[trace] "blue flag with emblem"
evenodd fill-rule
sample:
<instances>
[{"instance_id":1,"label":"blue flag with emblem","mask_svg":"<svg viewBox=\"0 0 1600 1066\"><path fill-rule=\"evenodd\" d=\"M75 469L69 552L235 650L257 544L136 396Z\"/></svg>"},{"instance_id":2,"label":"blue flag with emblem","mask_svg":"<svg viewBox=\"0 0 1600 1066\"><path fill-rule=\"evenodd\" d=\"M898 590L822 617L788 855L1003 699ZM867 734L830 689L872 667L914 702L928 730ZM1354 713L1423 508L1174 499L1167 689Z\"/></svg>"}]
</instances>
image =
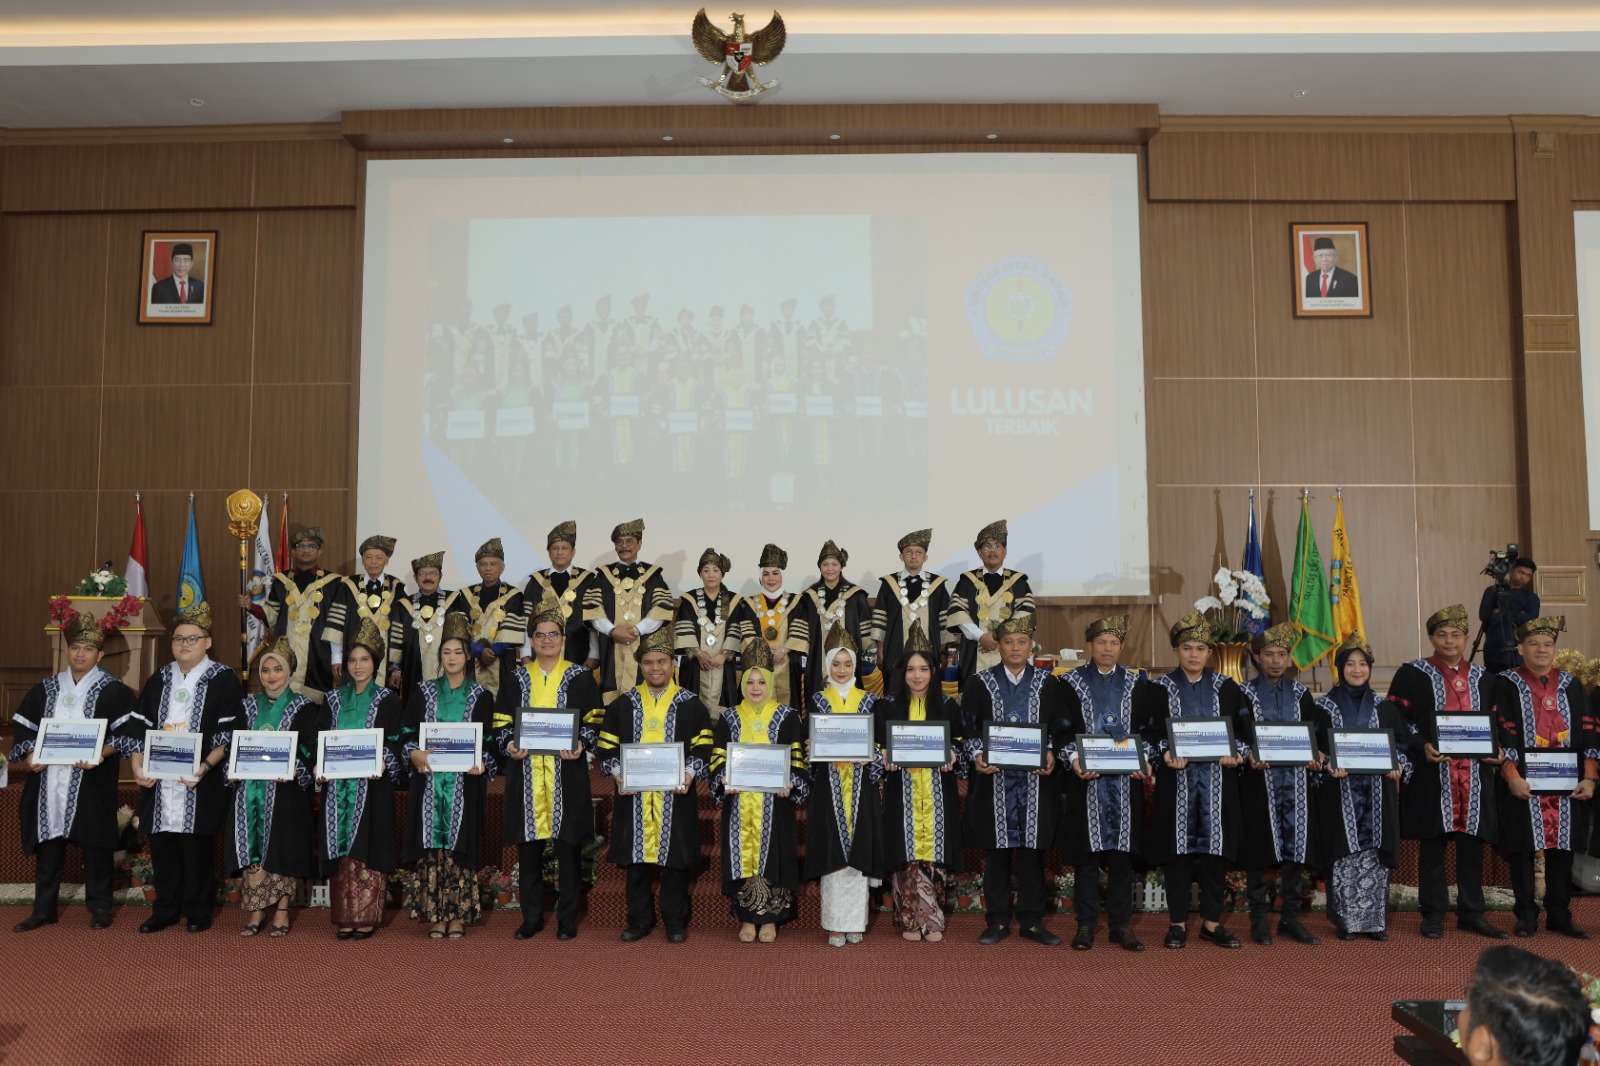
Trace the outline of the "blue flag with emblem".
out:
<instances>
[{"instance_id":1,"label":"blue flag with emblem","mask_svg":"<svg viewBox=\"0 0 1600 1066\"><path fill-rule=\"evenodd\" d=\"M182 611L193 604L205 600L201 563L194 509L194 500L192 492L190 496L187 530L180 567L180 574L177 595L177 608Z\"/></svg>"},{"instance_id":2,"label":"blue flag with emblem","mask_svg":"<svg viewBox=\"0 0 1600 1066\"><path fill-rule=\"evenodd\" d=\"M1251 489L1250 498L1247 539L1241 563L1240 569L1253 574L1264 583L1265 577L1254 506L1254 491ZM1246 611L1239 612L1239 623L1243 631L1254 637L1259 635L1272 625L1269 606L1266 616L1258 619L1253 617Z\"/></svg>"}]
</instances>

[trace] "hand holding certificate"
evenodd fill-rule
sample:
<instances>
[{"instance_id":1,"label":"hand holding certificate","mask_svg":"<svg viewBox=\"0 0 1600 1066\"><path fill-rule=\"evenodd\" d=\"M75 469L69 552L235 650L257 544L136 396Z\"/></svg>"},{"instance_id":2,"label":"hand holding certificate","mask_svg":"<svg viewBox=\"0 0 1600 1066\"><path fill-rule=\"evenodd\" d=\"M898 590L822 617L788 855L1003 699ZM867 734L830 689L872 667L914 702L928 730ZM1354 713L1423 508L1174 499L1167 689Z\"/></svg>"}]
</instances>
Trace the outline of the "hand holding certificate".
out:
<instances>
[{"instance_id":1,"label":"hand holding certificate","mask_svg":"<svg viewBox=\"0 0 1600 1066\"><path fill-rule=\"evenodd\" d=\"M45 719L40 722L30 763L35 766L63 765L85 767L97 765L102 761L106 720L101 718L78 718L74 719Z\"/></svg>"},{"instance_id":2,"label":"hand holding certificate","mask_svg":"<svg viewBox=\"0 0 1600 1066\"><path fill-rule=\"evenodd\" d=\"M380 777L384 770L382 729L323 730L318 736L318 778L328 780Z\"/></svg>"},{"instance_id":3,"label":"hand holding certificate","mask_svg":"<svg viewBox=\"0 0 1600 1066\"><path fill-rule=\"evenodd\" d=\"M1441 713L1436 716L1437 741L1436 748L1440 755L1448 757L1493 756L1498 752L1491 717L1487 715Z\"/></svg>"},{"instance_id":4,"label":"hand holding certificate","mask_svg":"<svg viewBox=\"0 0 1600 1066\"><path fill-rule=\"evenodd\" d=\"M199 733L162 730L150 730L146 735L142 763L143 778L155 780L177 780L190 784L198 778L203 739Z\"/></svg>"},{"instance_id":5,"label":"hand holding certificate","mask_svg":"<svg viewBox=\"0 0 1600 1066\"><path fill-rule=\"evenodd\" d=\"M294 777L297 734L293 732L247 730L234 732L230 753L229 777L236 780L258 780L285 781Z\"/></svg>"},{"instance_id":6,"label":"hand holding certificate","mask_svg":"<svg viewBox=\"0 0 1600 1066\"><path fill-rule=\"evenodd\" d=\"M522 753L563 757L580 753L582 743L579 737L578 712L551 708L525 708L518 713L517 728L513 757L519 757Z\"/></svg>"},{"instance_id":7,"label":"hand holding certificate","mask_svg":"<svg viewBox=\"0 0 1600 1066\"><path fill-rule=\"evenodd\" d=\"M478 722L452 723L424 722L420 724L419 741L419 753L425 754L426 772L444 772L478 774L483 772L481 749L482 723Z\"/></svg>"},{"instance_id":8,"label":"hand holding certificate","mask_svg":"<svg viewBox=\"0 0 1600 1066\"><path fill-rule=\"evenodd\" d=\"M689 780L685 764L685 746L681 743L625 743L620 746L621 769L618 786L619 792L626 795L642 792L672 792L681 794L687 791Z\"/></svg>"},{"instance_id":9,"label":"hand holding certificate","mask_svg":"<svg viewBox=\"0 0 1600 1066\"><path fill-rule=\"evenodd\" d=\"M1142 776L1148 773L1142 741L1137 737L1128 737L1120 740L1104 734L1084 734L1077 737L1079 771L1082 776Z\"/></svg>"},{"instance_id":10,"label":"hand holding certificate","mask_svg":"<svg viewBox=\"0 0 1600 1066\"><path fill-rule=\"evenodd\" d=\"M917 721L905 720L887 722L888 751L886 757L889 767L898 769L915 768L943 768L951 764L949 721Z\"/></svg>"},{"instance_id":11,"label":"hand holding certificate","mask_svg":"<svg viewBox=\"0 0 1600 1066\"><path fill-rule=\"evenodd\" d=\"M1006 723L986 721L984 725L984 742L983 759L989 766L999 769L1044 772L1050 767L1052 758L1045 736L1044 725L1036 723Z\"/></svg>"},{"instance_id":12,"label":"hand holding certificate","mask_svg":"<svg viewBox=\"0 0 1600 1066\"><path fill-rule=\"evenodd\" d=\"M729 793L754 792L788 795L790 786L790 746L783 744L733 742L728 745L724 778L724 790Z\"/></svg>"},{"instance_id":13,"label":"hand holding certificate","mask_svg":"<svg viewBox=\"0 0 1600 1066\"><path fill-rule=\"evenodd\" d=\"M1349 774L1390 774L1398 771L1398 762L1392 729L1334 729L1329 732L1330 762L1334 770Z\"/></svg>"},{"instance_id":14,"label":"hand holding certificate","mask_svg":"<svg viewBox=\"0 0 1600 1066\"><path fill-rule=\"evenodd\" d=\"M869 712L854 714L812 714L808 716L809 730L808 757L811 762L844 762L863 763L872 761L876 752L874 738L874 713Z\"/></svg>"},{"instance_id":15,"label":"hand holding certificate","mask_svg":"<svg viewBox=\"0 0 1600 1066\"><path fill-rule=\"evenodd\" d=\"M1533 794L1545 794L1570 795L1578 790L1581 780L1581 764L1578 751L1568 749L1531 749L1523 753L1520 768L1530 790Z\"/></svg>"},{"instance_id":16,"label":"hand holding certificate","mask_svg":"<svg viewBox=\"0 0 1600 1066\"><path fill-rule=\"evenodd\" d=\"M1232 719L1217 717L1201 718L1168 718L1167 723L1170 759L1192 762L1220 762L1226 764L1237 756Z\"/></svg>"},{"instance_id":17,"label":"hand holding certificate","mask_svg":"<svg viewBox=\"0 0 1600 1066\"><path fill-rule=\"evenodd\" d=\"M1282 722L1260 722L1255 724L1254 759L1263 766L1280 768L1317 763L1318 757L1313 736L1313 728L1310 723Z\"/></svg>"}]
</instances>

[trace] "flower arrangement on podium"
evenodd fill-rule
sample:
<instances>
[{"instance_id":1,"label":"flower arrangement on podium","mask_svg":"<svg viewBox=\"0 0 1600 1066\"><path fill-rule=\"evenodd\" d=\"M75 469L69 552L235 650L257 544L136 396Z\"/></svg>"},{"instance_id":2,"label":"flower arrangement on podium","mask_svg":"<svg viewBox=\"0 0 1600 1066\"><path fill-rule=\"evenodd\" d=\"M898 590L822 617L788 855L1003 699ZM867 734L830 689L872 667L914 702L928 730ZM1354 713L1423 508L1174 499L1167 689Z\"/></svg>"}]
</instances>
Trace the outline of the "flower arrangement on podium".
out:
<instances>
[{"instance_id":1,"label":"flower arrangement on podium","mask_svg":"<svg viewBox=\"0 0 1600 1066\"><path fill-rule=\"evenodd\" d=\"M1267 619L1271 601L1259 577L1248 571L1230 569L1224 566L1212 577L1217 594L1204 596L1194 602L1194 608L1205 615L1211 628L1211 636L1218 671L1241 685L1244 681L1243 665L1250 652L1250 634L1244 627L1246 618L1259 621Z\"/></svg>"},{"instance_id":2,"label":"flower arrangement on podium","mask_svg":"<svg viewBox=\"0 0 1600 1066\"><path fill-rule=\"evenodd\" d=\"M102 568L90 571L79 584L72 595L79 597L112 598L122 598L128 593L127 584L124 578L113 573L110 568L111 563L107 562Z\"/></svg>"}]
</instances>

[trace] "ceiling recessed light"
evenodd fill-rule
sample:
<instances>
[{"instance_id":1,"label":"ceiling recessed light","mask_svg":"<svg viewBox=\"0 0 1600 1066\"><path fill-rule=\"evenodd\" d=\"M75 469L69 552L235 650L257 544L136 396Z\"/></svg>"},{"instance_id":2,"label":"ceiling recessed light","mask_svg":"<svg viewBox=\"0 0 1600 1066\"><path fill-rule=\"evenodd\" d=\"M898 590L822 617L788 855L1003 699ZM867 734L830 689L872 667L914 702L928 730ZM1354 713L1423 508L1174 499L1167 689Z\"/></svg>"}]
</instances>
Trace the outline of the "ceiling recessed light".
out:
<instances>
[{"instance_id":1,"label":"ceiling recessed light","mask_svg":"<svg viewBox=\"0 0 1600 1066\"><path fill-rule=\"evenodd\" d=\"M1303 98L1309 95L1308 90L1300 89L1301 90L1296 90L1291 94L1295 98Z\"/></svg>"},{"instance_id":2,"label":"ceiling recessed light","mask_svg":"<svg viewBox=\"0 0 1600 1066\"><path fill-rule=\"evenodd\" d=\"M665 142L669 142L673 141L673 135L663 135L661 139Z\"/></svg>"},{"instance_id":3,"label":"ceiling recessed light","mask_svg":"<svg viewBox=\"0 0 1600 1066\"><path fill-rule=\"evenodd\" d=\"M829 135L829 139L837 141L841 139L841 135L835 133Z\"/></svg>"},{"instance_id":4,"label":"ceiling recessed light","mask_svg":"<svg viewBox=\"0 0 1600 1066\"><path fill-rule=\"evenodd\" d=\"M506 144L510 144L514 143L514 139L510 137L502 138L502 143Z\"/></svg>"},{"instance_id":5,"label":"ceiling recessed light","mask_svg":"<svg viewBox=\"0 0 1600 1066\"><path fill-rule=\"evenodd\" d=\"M197 108L205 105L206 101L198 98L191 98L189 101L190 105Z\"/></svg>"},{"instance_id":6,"label":"ceiling recessed light","mask_svg":"<svg viewBox=\"0 0 1600 1066\"><path fill-rule=\"evenodd\" d=\"M990 140L994 140L998 138L998 134L994 133L990 133L986 135L986 139Z\"/></svg>"}]
</instances>

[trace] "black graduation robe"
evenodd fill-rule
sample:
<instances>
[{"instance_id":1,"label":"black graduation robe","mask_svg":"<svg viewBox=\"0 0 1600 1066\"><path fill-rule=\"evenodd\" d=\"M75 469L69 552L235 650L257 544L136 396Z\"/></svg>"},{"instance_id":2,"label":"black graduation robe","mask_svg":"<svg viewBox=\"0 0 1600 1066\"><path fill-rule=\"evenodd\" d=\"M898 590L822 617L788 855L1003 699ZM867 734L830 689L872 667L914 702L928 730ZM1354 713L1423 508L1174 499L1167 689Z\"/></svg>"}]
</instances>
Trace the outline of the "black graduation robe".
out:
<instances>
[{"instance_id":1,"label":"black graduation robe","mask_svg":"<svg viewBox=\"0 0 1600 1066\"><path fill-rule=\"evenodd\" d=\"M494 585L472 584L458 593L469 618L471 638L470 652L474 660L485 650L492 650L498 659L489 670L475 665L476 680L492 694L497 694L501 684L508 680L524 647L525 635L523 628L524 599L519 588L501 580Z\"/></svg>"},{"instance_id":2,"label":"black graduation robe","mask_svg":"<svg viewBox=\"0 0 1600 1066\"><path fill-rule=\"evenodd\" d=\"M742 598L736 607L733 624L745 639L758 636L770 643L777 643L788 651L784 665L775 667L773 699L804 712L810 624L803 608L802 594L782 592L778 597L769 597L764 590L755 595ZM768 637L769 628L774 635Z\"/></svg>"},{"instance_id":3,"label":"black graduation robe","mask_svg":"<svg viewBox=\"0 0 1600 1066\"><path fill-rule=\"evenodd\" d=\"M1043 776L1030 771L1003 769L992 775L975 772L970 776L963 828L966 846L987 849L1024 847L1043 851L1057 845L1062 791L1062 767L1058 764L1051 774ZM1043 723L1047 726L1046 742L1054 752L1066 746L1065 718L1062 713L1060 684L1046 671L1026 665L1020 683L1013 687L1003 664L975 673L962 690L961 701L967 757L973 758L982 752L985 721Z\"/></svg>"},{"instance_id":4,"label":"black graduation robe","mask_svg":"<svg viewBox=\"0 0 1600 1066\"><path fill-rule=\"evenodd\" d=\"M524 586L522 627L525 634L531 636L532 628L531 617L538 607L546 591L551 591L562 606L566 638L563 655L568 662L581 665L589 658L591 634L584 621L584 603L588 583L593 577L593 571L573 564L566 572L558 573L549 568L532 573Z\"/></svg>"},{"instance_id":5,"label":"black graduation robe","mask_svg":"<svg viewBox=\"0 0 1600 1066\"><path fill-rule=\"evenodd\" d=\"M322 692L333 686L331 644L342 643L345 613L339 591L342 575L318 567L311 570L296 570L275 573L269 595L263 606L264 617L276 636L288 636L299 658L299 679L304 686Z\"/></svg>"},{"instance_id":6,"label":"black graduation robe","mask_svg":"<svg viewBox=\"0 0 1600 1066\"><path fill-rule=\"evenodd\" d=\"M1181 702L1179 681L1167 674L1148 681L1158 689L1152 704L1145 735L1153 756L1151 762L1155 777L1155 796L1145 856L1153 864L1166 864L1184 854L1210 854L1232 862L1236 857L1242 825L1238 784L1239 770L1223 768L1219 763L1191 763L1182 770L1167 768L1164 757L1168 750L1167 719L1185 717L1219 717L1235 719L1236 756L1245 754L1238 724L1246 703L1238 685L1228 678L1208 670L1202 675L1201 690L1209 695L1205 715L1186 715ZM1185 680L1179 671L1176 678Z\"/></svg>"},{"instance_id":7,"label":"black graduation robe","mask_svg":"<svg viewBox=\"0 0 1600 1066\"><path fill-rule=\"evenodd\" d=\"M816 879L850 866L877 880L885 874L882 844L881 783L883 775L883 751L878 747L871 762L864 764L841 764L817 762L810 765L810 810L807 820L804 871L806 879ZM834 713L827 691L818 690L810 698L811 715ZM858 688L851 691L860 694L856 714L877 713L878 698ZM851 770L852 784L848 791L854 818L848 817L841 767Z\"/></svg>"},{"instance_id":8,"label":"black graduation robe","mask_svg":"<svg viewBox=\"0 0 1600 1066\"><path fill-rule=\"evenodd\" d=\"M40 768L24 776L19 807L23 853L33 855L47 826L42 808L46 773L68 775L65 810L62 825L65 838L83 847L115 848L118 840L117 813L120 758L141 751L145 726L134 712L137 697L132 689L97 667L84 695L84 708L68 708L62 705L60 675L53 675L29 690L12 715L13 744L8 759L14 763L33 753L40 722L57 717L106 719L105 742L118 750L90 771L68 766Z\"/></svg>"},{"instance_id":9,"label":"black graduation robe","mask_svg":"<svg viewBox=\"0 0 1600 1066\"><path fill-rule=\"evenodd\" d=\"M336 616L342 620L342 626L337 638L343 648L349 648L353 643L363 621L370 618L386 639L390 633L397 605L406 598L406 586L397 578L386 573L374 581L363 571L359 575L343 577L336 585L338 607ZM376 677L382 679L388 677L389 661L386 655L384 660L379 662ZM371 599L376 595L378 602L376 607L371 605Z\"/></svg>"},{"instance_id":10,"label":"black graduation robe","mask_svg":"<svg viewBox=\"0 0 1600 1066\"><path fill-rule=\"evenodd\" d=\"M1395 740L1406 748L1414 771L1400 797L1401 838L1425 841L1455 830L1457 800L1464 802L1464 831L1492 844L1498 839L1497 767L1476 758L1469 760L1471 768L1463 794L1454 793L1451 786L1452 767L1458 760L1435 764L1428 760L1423 746L1437 743L1437 715L1446 704L1446 678L1430 659L1418 659L1400 666L1389 686L1387 698L1398 707L1406 728ZM1495 675L1478 664L1468 664L1465 681L1470 710L1453 712L1493 715L1495 699Z\"/></svg>"},{"instance_id":11,"label":"black graduation robe","mask_svg":"<svg viewBox=\"0 0 1600 1066\"><path fill-rule=\"evenodd\" d=\"M180 816L187 833L214 834L220 830L229 799L224 766L205 771L192 790L179 781L158 781L153 787L140 788L140 830L144 836L157 829L157 804L164 813L169 803L182 805ZM194 667L201 675L193 691L183 731L199 733L203 736L202 759L218 746L227 747L241 714L242 690L234 670L207 659ZM170 663L153 674L142 690L135 710L146 729L159 730L164 724L171 699L171 678L178 675L178 664Z\"/></svg>"},{"instance_id":12,"label":"black graduation robe","mask_svg":"<svg viewBox=\"0 0 1600 1066\"><path fill-rule=\"evenodd\" d=\"M430 793L436 778L455 777L451 795L450 828L447 847L457 865L472 872L479 868L487 787L497 772L496 746L492 726L495 698L468 676L466 680L466 710L462 723L481 723L482 731L481 753L484 772L479 775L424 773L414 767L411 756L420 747L420 724L438 721L436 683L423 683L408 697L401 721L399 755L407 777L407 827L402 862L413 867L429 845Z\"/></svg>"},{"instance_id":13,"label":"black graduation robe","mask_svg":"<svg viewBox=\"0 0 1600 1066\"><path fill-rule=\"evenodd\" d=\"M396 858L393 798L396 786L405 784L405 760L400 750L403 711L399 697L386 687L376 689L362 724L350 728L375 728L383 730L385 772L376 779L355 779L348 782L330 781L323 783L317 847L322 874L332 875L340 858L347 856L372 869L391 874L396 866ZM340 853L337 828L339 811L339 784L349 784L352 827L347 849ZM327 692L327 702L319 723L319 730L334 729L338 719L342 688Z\"/></svg>"},{"instance_id":14,"label":"black graduation robe","mask_svg":"<svg viewBox=\"0 0 1600 1066\"><path fill-rule=\"evenodd\" d=\"M617 865L648 863L685 870L698 866L701 856L699 798L693 780L687 792L681 795L670 792L615 795L608 860ZM706 779L712 747L712 733L707 713L697 697L683 689L675 687L662 714L663 743L685 743L685 766L694 779ZM607 706L597 744L597 757L602 773L620 782L620 744L639 742L646 728L644 703L638 685L622 693ZM647 839L646 807L660 805L660 833L653 839Z\"/></svg>"},{"instance_id":15,"label":"black graduation robe","mask_svg":"<svg viewBox=\"0 0 1600 1066\"><path fill-rule=\"evenodd\" d=\"M1566 795L1534 793L1528 800L1516 799L1503 784L1499 791L1499 844L1502 850L1514 854L1551 849L1583 851L1588 836L1595 800L1575 800ZM1517 669L1497 675L1494 704L1501 745L1508 760L1518 760L1526 749L1537 748L1535 693ZM1600 760L1600 739L1582 684L1565 671L1553 670L1555 709L1568 728L1567 743L1543 746L1572 748L1580 752L1580 777L1595 773L1594 760ZM1550 818L1544 817L1546 809L1554 811Z\"/></svg>"},{"instance_id":16,"label":"black graduation robe","mask_svg":"<svg viewBox=\"0 0 1600 1066\"><path fill-rule=\"evenodd\" d=\"M977 641L968 638L959 628L964 624L975 624L984 632L991 632L1002 621L1014 614L1034 614L1036 609L1026 574L1003 567L996 574L988 574L981 568L964 572L957 578L946 617L946 624L959 640L960 676L963 686L968 677L980 668ZM994 653L993 663L998 665L998 653Z\"/></svg>"},{"instance_id":17,"label":"black graduation robe","mask_svg":"<svg viewBox=\"0 0 1600 1066\"><path fill-rule=\"evenodd\" d=\"M314 875L313 791L318 729L322 719L322 709L304 697L292 694L276 729L297 734L295 776L293 780L256 782L232 780L230 812L224 829L226 868L235 875L250 864L249 832L251 817L248 785L261 784L264 795L261 830L264 840L262 867L271 874L307 879ZM238 730L256 730L258 716L272 701L263 693L244 698L237 726Z\"/></svg>"},{"instance_id":18,"label":"black graduation robe","mask_svg":"<svg viewBox=\"0 0 1600 1066\"><path fill-rule=\"evenodd\" d=\"M1399 813L1397 784L1386 776L1355 773L1339 780L1324 772L1312 776L1317 795L1315 805L1318 828L1318 854L1324 867L1359 851L1376 847L1381 864L1393 870L1399 863ZM1329 731L1336 728L1384 728L1394 730L1403 775L1409 773L1409 756L1401 741L1408 729L1396 704L1371 696L1358 720L1348 720L1333 698L1326 696L1314 700L1319 752L1330 752Z\"/></svg>"},{"instance_id":19,"label":"black graduation robe","mask_svg":"<svg viewBox=\"0 0 1600 1066\"><path fill-rule=\"evenodd\" d=\"M397 600L390 617L386 666L390 681L397 669L400 675L398 688L390 685L402 698L407 698L431 671L435 677L439 674L438 656L444 618L449 613L467 614L466 604L457 591L440 588L431 593L416 592Z\"/></svg>"},{"instance_id":20,"label":"black graduation robe","mask_svg":"<svg viewBox=\"0 0 1600 1066\"><path fill-rule=\"evenodd\" d=\"M597 568L587 585L584 594L584 620L592 629L596 621L607 620L613 625L636 625L646 619L653 619L664 625L672 625L674 608L673 597L659 566L642 562L626 565L614 561ZM627 647L618 646L607 634L599 634L603 693L624 691L639 683L637 672L637 642Z\"/></svg>"},{"instance_id":21,"label":"black graduation robe","mask_svg":"<svg viewBox=\"0 0 1600 1066\"><path fill-rule=\"evenodd\" d=\"M1074 863L1101 852L1116 851L1137 855L1143 852L1145 831L1146 784L1124 776L1103 776L1089 782L1079 778L1070 765L1079 757L1077 737L1086 734L1108 734L1122 738L1132 737L1146 747L1146 760L1153 763L1145 736L1157 692L1142 680L1142 672L1117 665L1109 682L1116 701L1113 706L1097 706L1094 681L1099 669L1092 661L1063 675L1059 681L1066 743L1057 754L1067 765L1063 767L1064 817L1060 844Z\"/></svg>"},{"instance_id":22,"label":"black graduation robe","mask_svg":"<svg viewBox=\"0 0 1600 1066\"><path fill-rule=\"evenodd\" d=\"M502 688L496 707L496 742L505 772L502 844L516 845L543 839L556 839L573 844L584 844L595 836L588 754L596 749L604 710L593 672L565 660L558 664L560 681L553 708L578 712L584 756L568 761L555 756L531 755L524 759L513 759L507 752L516 739L518 712L532 706L532 674L540 668L535 660L523 664L513 673L512 683ZM554 785L541 803L542 791L535 788L536 759L554 768ZM541 815L548 824L541 828Z\"/></svg>"},{"instance_id":23,"label":"black graduation robe","mask_svg":"<svg viewBox=\"0 0 1600 1066\"><path fill-rule=\"evenodd\" d=\"M901 768L885 772L882 796L882 847L886 873L892 873L915 861L933 861L949 872L961 872L963 861L958 779L969 780L970 760L966 753L965 735L960 705L940 692L936 678L933 689L925 701L923 722L949 722L952 751L957 752L956 765L948 772L937 769ZM909 720L910 697L903 694L877 701L873 707L879 744L888 760L888 722ZM918 854L919 831L932 847L931 857Z\"/></svg>"},{"instance_id":24,"label":"black graduation robe","mask_svg":"<svg viewBox=\"0 0 1600 1066\"><path fill-rule=\"evenodd\" d=\"M1312 771L1304 765L1272 766L1262 770L1252 769L1247 761L1238 772L1243 829L1237 855L1237 865L1247 870L1262 870L1287 861L1316 866L1318 837L1315 804L1317 790L1312 783ZM1259 675L1241 687L1247 705L1238 725L1239 736L1255 754L1257 722L1316 724L1315 706L1309 688L1288 676L1280 679L1284 717L1273 709L1269 679Z\"/></svg>"},{"instance_id":25,"label":"black graduation robe","mask_svg":"<svg viewBox=\"0 0 1600 1066\"><path fill-rule=\"evenodd\" d=\"M841 577L839 585L830 590L820 579L800 595L800 602L807 626L806 705L809 709L815 695L821 693L828 680L823 652L829 630L837 620L854 640L861 653L857 655L858 674L856 685L860 685L859 669L870 643L872 611L866 590Z\"/></svg>"},{"instance_id":26,"label":"black graduation robe","mask_svg":"<svg viewBox=\"0 0 1600 1066\"><path fill-rule=\"evenodd\" d=\"M712 715L737 705L742 697L738 690L738 671L739 649L750 634L746 625L737 619L740 599L724 587L714 603L709 602L702 588L685 594L679 598L675 619L675 646L679 656L678 681L682 687L696 694ZM696 655L698 651L728 656L713 690L708 693Z\"/></svg>"},{"instance_id":27,"label":"black graduation robe","mask_svg":"<svg viewBox=\"0 0 1600 1066\"><path fill-rule=\"evenodd\" d=\"M951 587L949 582L941 576L925 570L915 597L910 594L912 586L904 571L881 578L871 618L870 630L876 649L877 661L884 671L885 695L896 695L904 686L903 673L899 668L909 628L913 619L920 620L928 640L937 648L945 642ZM936 654L935 669L939 662Z\"/></svg>"},{"instance_id":28,"label":"black graduation robe","mask_svg":"<svg viewBox=\"0 0 1600 1066\"><path fill-rule=\"evenodd\" d=\"M734 863L742 853L745 833L754 833L754 819L742 818L743 794L728 795L725 790L726 753L729 744L743 733L737 707L729 708L716 717L708 773L711 794L720 808L720 869L723 895L735 896L748 876L760 876L773 885L797 893L801 882L796 811L807 802L811 777L802 749L805 736L803 721L795 709L781 704L774 712L766 733L766 743L790 745L790 796L782 797L772 794L747 794L760 797L759 843L754 856L754 870L744 871Z\"/></svg>"}]
</instances>

